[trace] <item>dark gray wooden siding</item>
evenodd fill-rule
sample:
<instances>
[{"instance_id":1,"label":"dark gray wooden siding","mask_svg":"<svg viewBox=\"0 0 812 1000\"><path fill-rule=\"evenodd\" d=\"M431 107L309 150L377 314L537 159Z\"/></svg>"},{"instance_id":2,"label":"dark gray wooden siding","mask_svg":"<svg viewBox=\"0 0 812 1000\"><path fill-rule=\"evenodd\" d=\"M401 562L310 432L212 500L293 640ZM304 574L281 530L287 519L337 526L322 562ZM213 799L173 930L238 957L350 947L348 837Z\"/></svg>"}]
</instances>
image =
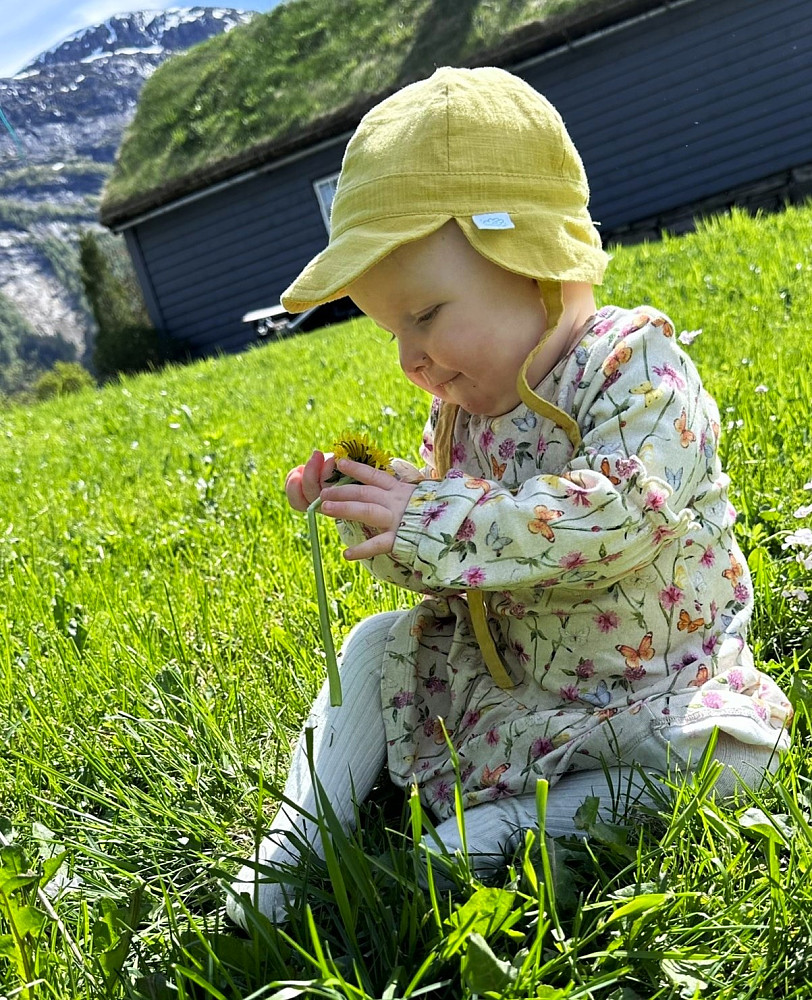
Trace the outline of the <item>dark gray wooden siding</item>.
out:
<instances>
[{"instance_id":1,"label":"dark gray wooden siding","mask_svg":"<svg viewBox=\"0 0 812 1000\"><path fill-rule=\"evenodd\" d=\"M559 108L584 160L592 190L592 212L605 232L812 161L812 3L808 0L677 0L648 16L514 68ZM173 336L187 340L198 353L241 349L252 336L240 319L246 311L272 305L295 274L327 241L312 182L340 169L342 142L146 220L126 232L154 322Z\"/></svg>"},{"instance_id":2,"label":"dark gray wooden siding","mask_svg":"<svg viewBox=\"0 0 812 1000\"><path fill-rule=\"evenodd\" d=\"M278 303L280 294L302 266L326 245L327 235L312 182L339 171L345 142L338 142L328 148L153 217L125 231L153 323L173 337L187 341L195 353L231 352L242 348L255 337L251 328L241 322L244 313Z\"/></svg>"},{"instance_id":3,"label":"dark gray wooden siding","mask_svg":"<svg viewBox=\"0 0 812 1000\"><path fill-rule=\"evenodd\" d=\"M703 0L675 4L671 9L578 44L574 48L519 68L519 73L558 107L582 156L590 180L592 212L605 231L706 198L730 188L812 161L812 4L807 0Z\"/></svg>"}]
</instances>

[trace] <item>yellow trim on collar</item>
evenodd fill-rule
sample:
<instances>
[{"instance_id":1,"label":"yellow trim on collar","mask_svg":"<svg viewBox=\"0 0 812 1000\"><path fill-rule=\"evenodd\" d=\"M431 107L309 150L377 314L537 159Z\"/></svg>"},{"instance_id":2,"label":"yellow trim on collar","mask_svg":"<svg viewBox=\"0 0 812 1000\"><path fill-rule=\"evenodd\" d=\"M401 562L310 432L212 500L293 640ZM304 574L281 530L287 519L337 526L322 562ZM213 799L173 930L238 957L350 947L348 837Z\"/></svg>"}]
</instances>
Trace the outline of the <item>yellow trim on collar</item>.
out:
<instances>
[{"instance_id":1,"label":"yellow trim on collar","mask_svg":"<svg viewBox=\"0 0 812 1000\"><path fill-rule=\"evenodd\" d=\"M483 657L486 666L495 684L502 689L508 689L515 686L509 675L497 648L487 623L487 611L483 592L469 589L466 594L474 634ZM435 466L439 477L443 478L451 467L452 461L453 433L459 407L452 404L442 403L434 432L434 448Z\"/></svg>"}]
</instances>

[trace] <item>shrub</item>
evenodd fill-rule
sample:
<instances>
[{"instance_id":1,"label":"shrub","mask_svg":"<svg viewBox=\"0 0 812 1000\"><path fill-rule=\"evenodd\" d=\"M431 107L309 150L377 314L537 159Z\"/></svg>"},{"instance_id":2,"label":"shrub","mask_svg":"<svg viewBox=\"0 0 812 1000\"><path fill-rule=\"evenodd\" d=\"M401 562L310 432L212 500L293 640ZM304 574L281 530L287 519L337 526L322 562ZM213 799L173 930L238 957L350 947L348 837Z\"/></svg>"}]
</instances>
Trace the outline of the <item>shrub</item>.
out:
<instances>
[{"instance_id":1,"label":"shrub","mask_svg":"<svg viewBox=\"0 0 812 1000\"><path fill-rule=\"evenodd\" d=\"M95 386L95 382L89 372L76 362L69 362L57 361L52 369L44 373L37 381L34 386L34 394L38 400L43 400L79 392L84 389Z\"/></svg>"},{"instance_id":2,"label":"shrub","mask_svg":"<svg viewBox=\"0 0 812 1000\"><path fill-rule=\"evenodd\" d=\"M151 324L136 277L120 239L100 237L88 230L80 235L80 258L82 283L97 326L97 331L93 348L93 368L100 379L107 379L119 373L130 373L157 368L172 357L166 348L164 340Z\"/></svg>"}]
</instances>

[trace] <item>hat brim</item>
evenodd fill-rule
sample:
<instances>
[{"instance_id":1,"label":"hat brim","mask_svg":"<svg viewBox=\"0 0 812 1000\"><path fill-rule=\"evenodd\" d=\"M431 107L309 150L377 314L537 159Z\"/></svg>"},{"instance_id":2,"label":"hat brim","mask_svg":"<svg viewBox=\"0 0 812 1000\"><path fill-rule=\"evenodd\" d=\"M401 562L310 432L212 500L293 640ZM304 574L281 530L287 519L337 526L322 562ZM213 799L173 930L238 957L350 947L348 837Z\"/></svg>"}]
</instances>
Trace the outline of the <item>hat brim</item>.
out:
<instances>
[{"instance_id":1,"label":"hat brim","mask_svg":"<svg viewBox=\"0 0 812 1000\"><path fill-rule=\"evenodd\" d=\"M534 213L510 212L515 228L504 230L479 230L470 216L432 214L384 217L344 231L310 262L281 296L282 305L293 314L345 296L355 281L400 246L428 236L452 219L456 221L471 245L482 256L506 270L538 280L579 281L600 284L609 258L596 240L591 246L587 240L587 229L594 233L590 221L581 215L559 221L564 225L529 232L539 224ZM549 268L550 260L556 260L558 265L552 274Z\"/></svg>"},{"instance_id":2,"label":"hat brim","mask_svg":"<svg viewBox=\"0 0 812 1000\"><path fill-rule=\"evenodd\" d=\"M407 220L401 217L387 217L345 231L309 262L297 278L282 294L281 303L288 312L297 313L345 296L349 286L398 247L430 235L448 221L452 216L443 218L433 214L424 216L410 216Z\"/></svg>"}]
</instances>

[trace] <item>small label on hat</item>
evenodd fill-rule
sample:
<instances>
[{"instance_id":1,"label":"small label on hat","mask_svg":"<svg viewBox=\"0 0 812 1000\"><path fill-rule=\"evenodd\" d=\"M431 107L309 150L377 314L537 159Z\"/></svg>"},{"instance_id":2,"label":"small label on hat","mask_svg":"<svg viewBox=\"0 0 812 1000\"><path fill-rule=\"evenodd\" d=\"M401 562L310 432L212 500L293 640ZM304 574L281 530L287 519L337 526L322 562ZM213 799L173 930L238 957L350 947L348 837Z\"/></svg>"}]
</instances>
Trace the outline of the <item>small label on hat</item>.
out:
<instances>
[{"instance_id":1,"label":"small label on hat","mask_svg":"<svg viewBox=\"0 0 812 1000\"><path fill-rule=\"evenodd\" d=\"M508 212L492 212L473 215L472 220L479 230L494 230L511 229L515 228L514 224Z\"/></svg>"}]
</instances>

